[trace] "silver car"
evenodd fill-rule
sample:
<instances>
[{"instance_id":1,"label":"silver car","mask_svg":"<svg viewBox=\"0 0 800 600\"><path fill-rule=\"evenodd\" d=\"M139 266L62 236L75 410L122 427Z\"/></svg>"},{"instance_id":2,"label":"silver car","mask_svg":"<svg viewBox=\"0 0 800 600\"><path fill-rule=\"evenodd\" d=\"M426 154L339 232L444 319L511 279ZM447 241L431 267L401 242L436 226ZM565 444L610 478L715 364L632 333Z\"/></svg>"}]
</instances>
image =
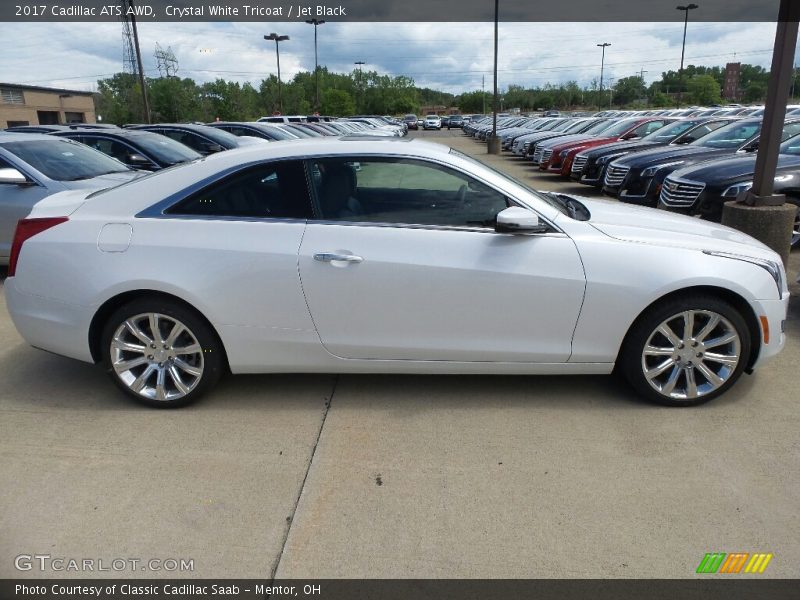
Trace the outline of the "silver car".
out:
<instances>
[{"instance_id":1,"label":"silver car","mask_svg":"<svg viewBox=\"0 0 800 600\"><path fill-rule=\"evenodd\" d=\"M8 265L12 240L17 222L28 215L35 204L45 197L60 191L83 188L108 188L141 176L142 172L130 169L118 161L83 144L67 139L38 134L0 132L0 266Z\"/></svg>"}]
</instances>

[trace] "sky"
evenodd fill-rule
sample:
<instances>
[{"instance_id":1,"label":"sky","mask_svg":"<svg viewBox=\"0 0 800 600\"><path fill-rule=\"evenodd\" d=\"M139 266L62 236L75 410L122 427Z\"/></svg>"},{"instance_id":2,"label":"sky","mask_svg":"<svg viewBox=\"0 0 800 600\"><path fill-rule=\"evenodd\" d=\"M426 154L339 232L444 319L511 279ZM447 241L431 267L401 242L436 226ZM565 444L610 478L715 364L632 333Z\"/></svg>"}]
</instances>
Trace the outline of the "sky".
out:
<instances>
[{"instance_id":1,"label":"sky","mask_svg":"<svg viewBox=\"0 0 800 600\"><path fill-rule=\"evenodd\" d=\"M600 76L601 49L595 45L607 41L604 83L643 72L647 84L660 78L662 71L679 69L683 23L500 23L498 81L501 91L511 84L533 87L575 80L583 87ZM492 23L330 23L318 27L319 62L335 72L352 72L355 61L366 61L365 70L412 77L417 85L453 93L480 90L484 76L486 91L492 88L493 30ZM292 39L281 43L281 74L284 82L300 71L314 69L314 27L303 23L141 23L138 28L146 75L159 76L154 52L156 43L171 48L178 60L178 75L202 82L220 78L256 84L276 71L275 45L262 37L274 31ZM96 90L96 81L122 70L122 31L120 23L0 23L0 81L83 90ZM769 67L775 32L775 23L689 23L685 63L712 66L737 61Z\"/></svg>"}]
</instances>

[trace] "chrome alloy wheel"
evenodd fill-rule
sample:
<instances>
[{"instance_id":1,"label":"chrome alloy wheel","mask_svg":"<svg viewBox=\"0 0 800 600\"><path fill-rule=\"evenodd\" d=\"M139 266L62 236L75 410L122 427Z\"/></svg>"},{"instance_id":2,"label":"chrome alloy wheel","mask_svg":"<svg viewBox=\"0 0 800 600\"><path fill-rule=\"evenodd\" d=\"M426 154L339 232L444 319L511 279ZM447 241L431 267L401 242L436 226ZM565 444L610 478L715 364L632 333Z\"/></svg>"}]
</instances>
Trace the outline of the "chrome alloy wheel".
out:
<instances>
[{"instance_id":1,"label":"chrome alloy wheel","mask_svg":"<svg viewBox=\"0 0 800 600\"><path fill-rule=\"evenodd\" d=\"M660 394L674 400L691 400L711 393L723 386L735 371L741 359L741 341L736 329L726 318L716 312L705 310L687 310L664 320L650 335L641 354L641 364L646 381Z\"/></svg>"},{"instance_id":2,"label":"chrome alloy wheel","mask_svg":"<svg viewBox=\"0 0 800 600\"><path fill-rule=\"evenodd\" d=\"M147 399L159 401L173 401L183 398L195 388L202 378L204 366L203 350L196 337L183 323L172 317L157 313L143 313L126 319L114 332L110 345L111 365L120 381L135 393Z\"/></svg>"}]
</instances>

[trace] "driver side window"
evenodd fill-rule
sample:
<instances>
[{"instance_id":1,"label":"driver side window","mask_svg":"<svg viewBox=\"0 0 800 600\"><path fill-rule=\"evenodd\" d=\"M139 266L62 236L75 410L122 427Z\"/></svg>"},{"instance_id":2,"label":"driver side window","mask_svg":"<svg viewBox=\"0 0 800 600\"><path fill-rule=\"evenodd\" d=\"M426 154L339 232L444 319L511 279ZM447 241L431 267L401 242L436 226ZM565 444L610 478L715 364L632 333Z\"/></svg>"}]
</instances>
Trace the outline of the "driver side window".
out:
<instances>
[{"instance_id":1,"label":"driver side window","mask_svg":"<svg viewBox=\"0 0 800 600\"><path fill-rule=\"evenodd\" d=\"M444 166L424 161L404 158L341 157L312 160L310 166L318 212L322 220L333 221L481 228L494 228L497 213L511 205L503 194L469 176Z\"/></svg>"}]
</instances>

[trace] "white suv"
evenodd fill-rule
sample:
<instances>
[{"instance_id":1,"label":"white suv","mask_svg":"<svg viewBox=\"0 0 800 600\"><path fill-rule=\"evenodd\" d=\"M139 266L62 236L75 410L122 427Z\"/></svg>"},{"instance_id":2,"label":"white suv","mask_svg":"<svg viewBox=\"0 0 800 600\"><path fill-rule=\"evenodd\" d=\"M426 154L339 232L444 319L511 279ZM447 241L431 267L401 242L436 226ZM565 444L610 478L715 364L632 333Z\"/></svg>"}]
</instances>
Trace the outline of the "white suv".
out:
<instances>
[{"instance_id":1,"label":"white suv","mask_svg":"<svg viewBox=\"0 0 800 600\"><path fill-rule=\"evenodd\" d=\"M427 115L423 123L423 129L427 130L430 129L435 129L440 130L442 126L441 118L437 115Z\"/></svg>"}]
</instances>

